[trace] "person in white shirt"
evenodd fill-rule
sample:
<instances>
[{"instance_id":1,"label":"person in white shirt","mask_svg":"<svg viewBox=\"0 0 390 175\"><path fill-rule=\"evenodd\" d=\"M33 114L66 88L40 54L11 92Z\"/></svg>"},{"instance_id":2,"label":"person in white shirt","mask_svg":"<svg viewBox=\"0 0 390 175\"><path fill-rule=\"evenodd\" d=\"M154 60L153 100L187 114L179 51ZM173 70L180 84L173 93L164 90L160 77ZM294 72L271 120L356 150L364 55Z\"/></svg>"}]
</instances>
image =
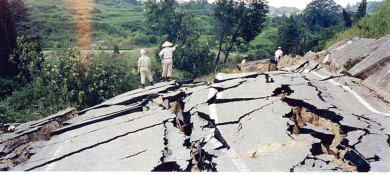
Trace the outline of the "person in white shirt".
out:
<instances>
[{"instance_id":1,"label":"person in white shirt","mask_svg":"<svg viewBox=\"0 0 390 175\"><path fill-rule=\"evenodd\" d=\"M248 60L248 58L246 57L242 60L241 64L243 64L247 62Z\"/></svg>"},{"instance_id":2,"label":"person in white shirt","mask_svg":"<svg viewBox=\"0 0 390 175\"><path fill-rule=\"evenodd\" d=\"M278 63L280 59L281 59L283 55L283 50L282 52L281 47L278 47L278 50L275 51L275 62Z\"/></svg>"},{"instance_id":3,"label":"person in white shirt","mask_svg":"<svg viewBox=\"0 0 390 175\"><path fill-rule=\"evenodd\" d=\"M149 57L145 55L145 50L140 50L140 55L141 55L138 60L138 73L140 73L141 79L141 84L143 89L145 86L145 75L148 79L149 81L153 86L153 78L151 74L152 70L152 68L151 61Z\"/></svg>"},{"instance_id":4,"label":"person in white shirt","mask_svg":"<svg viewBox=\"0 0 390 175\"><path fill-rule=\"evenodd\" d=\"M163 71L162 76L164 80L168 80L172 75L173 63L173 53L178 45L176 45L173 47L172 48L173 44L167 41L162 45L163 49L160 51L159 55L163 62Z\"/></svg>"}]
</instances>

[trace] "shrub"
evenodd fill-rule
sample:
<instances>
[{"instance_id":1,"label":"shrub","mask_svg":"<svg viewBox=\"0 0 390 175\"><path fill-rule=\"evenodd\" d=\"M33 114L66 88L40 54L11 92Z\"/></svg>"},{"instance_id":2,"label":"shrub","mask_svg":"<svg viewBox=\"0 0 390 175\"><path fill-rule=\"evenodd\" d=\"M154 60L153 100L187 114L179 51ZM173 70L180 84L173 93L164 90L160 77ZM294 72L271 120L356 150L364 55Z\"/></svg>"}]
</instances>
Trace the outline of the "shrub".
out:
<instances>
[{"instance_id":1,"label":"shrub","mask_svg":"<svg viewBox=\"0 0 390 175\"><path fill-rule=\"evenodd\" d=\"M133 89L137 87L138 76L133 75L131 70L135 69L135 64L127 58L119 54L113 55L105 54L91 55L89 59L81 57L76 49L68 49L57 54L53 57L44 61L39 76L35 77L31 83L17 90L0 102L0 122L23 122L44 117L70 106L75 107L79 109L98 104L112 97Z\"/></svg>"},{"instance_id":2,"label":"shrub","mask_svg":"<svg viewBox=\"0 0 390 175\"><path fill-rule=\"evenodd\" d=\"M210 51L209 47L207 46L201 46L196 40L195 43L191 45L185 45L184 47L178 48L175 54L174 64L176 68L184 71L191 72L193 78L208 74L209 73L213 70L214 62L214 58Z\"/></svg>"}]
</instances>

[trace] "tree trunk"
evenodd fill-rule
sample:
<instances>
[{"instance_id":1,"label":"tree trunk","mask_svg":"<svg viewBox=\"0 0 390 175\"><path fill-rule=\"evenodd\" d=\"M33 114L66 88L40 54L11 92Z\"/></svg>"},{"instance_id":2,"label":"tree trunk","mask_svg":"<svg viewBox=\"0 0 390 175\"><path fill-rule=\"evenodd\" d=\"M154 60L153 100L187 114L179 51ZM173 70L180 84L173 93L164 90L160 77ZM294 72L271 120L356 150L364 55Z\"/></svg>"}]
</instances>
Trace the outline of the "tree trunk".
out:
<instances>
[{"instance_id":1,"label":"tree trunk","mask_svg":"<svg viewBox=\"0 0 390 175\"><path fill-rule=\"evenodd\" d=\"M220 54L222 49L223 41L223 37L220 37L218 53L216 59L215 64L215 68L214 72L217 72L218 71L218 67L220 59Z\"/></svg>"},{"instance_id":2,"label":"tree trunk","mask_svg":"<svg viewBox=\"0 0 390 175\"><path fill-rule=\"evenodd\" d=\"M227 49L225 53L224 64L226 64L228 57L232 48L232 46L228 46L230 47Z\"/></svg>"}]
</instances>

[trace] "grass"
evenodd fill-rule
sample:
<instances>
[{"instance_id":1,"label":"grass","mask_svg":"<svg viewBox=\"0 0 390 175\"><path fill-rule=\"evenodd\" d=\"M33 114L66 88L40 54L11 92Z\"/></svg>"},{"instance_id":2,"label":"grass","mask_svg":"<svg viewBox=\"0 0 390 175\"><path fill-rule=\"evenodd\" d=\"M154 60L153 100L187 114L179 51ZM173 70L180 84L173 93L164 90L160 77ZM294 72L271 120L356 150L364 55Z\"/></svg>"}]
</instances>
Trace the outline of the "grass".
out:
<instances>
[{"instance_id":1,"label":"grass","mask_svg":"<svg viewBox=\"0 0 390 175\"><path fill-rule=\"evenodd\" d=\"M25 0L26 6L31 8L31 25L33 26L32 35L36 35L40 36L43 41L43 47L49 47L53 48L67 46L73 46L76 40L75 35L76 37L75 26L76 22L71 14L66 10L62 0L53 0L49 1L41 0Z\"/></svg>"},{"instance_id":2,"label":"grass","mask_svg":"<svg viewBox=\"0 0 390 175\"><path fill-rule=\"evenodd\" d=\"M163 37L151 36L146 29L146 20L144 6L137 6L126 4L108 6L102 3L95 5L91 19L93 41L97 48L102 49L111 49L116 45L121 49L136 49L146 47L155 47ZM77 34L75 17L67 10L62 0L25 0L25 5L32 8L31 14L32 22L34 29L33 34L41 36L43 43L43 47L47 49L55 48L72 47L76 46L76 38ZM200 41L205 42L212 41L213 30L211 25L213 16L213 10L194 10L193 12L200 23L202 35Z\"/></svg>"}]
</instances>

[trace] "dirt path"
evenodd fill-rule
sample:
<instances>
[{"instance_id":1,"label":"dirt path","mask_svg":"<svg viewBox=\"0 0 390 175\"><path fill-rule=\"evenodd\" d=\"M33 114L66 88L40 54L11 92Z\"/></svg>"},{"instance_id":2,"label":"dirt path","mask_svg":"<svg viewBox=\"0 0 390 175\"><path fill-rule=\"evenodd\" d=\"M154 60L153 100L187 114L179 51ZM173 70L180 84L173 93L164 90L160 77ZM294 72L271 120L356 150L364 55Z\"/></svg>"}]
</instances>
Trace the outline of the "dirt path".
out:
<instances>
[{"instance_id":1,"label":"dirt path","mask_svg":"<svg viewBox=\"0 0 390 175\"><path fill-rule=\"evenodd\" d=\"M141 49L125 50L119 50L120 54L126 54L139 55L139 51L142 49L143 49L148 53L154 52L157 49L155 48L139 48ZM107 53L112 53L115 51L113 50L99 50L90 49L86 50L80 50L81 54L86 55L90 54ZM57 50L47 50L42 52L45 54L52 53L56 51Z\"/></svg>"}]
</instances>

